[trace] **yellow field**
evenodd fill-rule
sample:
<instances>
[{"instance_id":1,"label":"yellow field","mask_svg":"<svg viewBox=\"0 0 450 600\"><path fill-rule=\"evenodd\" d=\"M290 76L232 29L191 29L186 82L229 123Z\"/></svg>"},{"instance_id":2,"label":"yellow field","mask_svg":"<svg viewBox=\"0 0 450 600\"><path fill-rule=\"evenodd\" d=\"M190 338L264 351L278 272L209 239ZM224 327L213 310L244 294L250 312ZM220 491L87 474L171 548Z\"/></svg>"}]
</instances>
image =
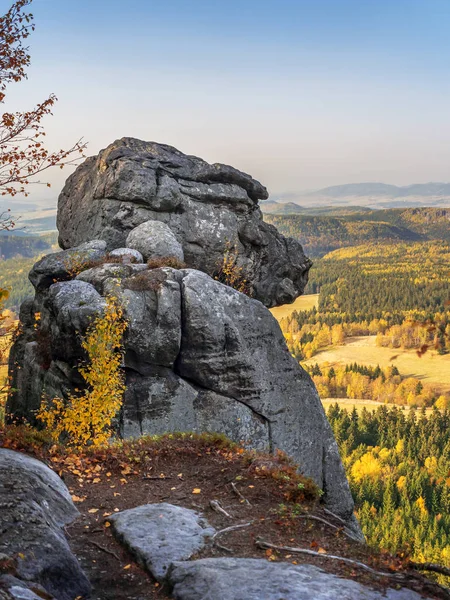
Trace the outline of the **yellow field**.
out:
<instances>
[{"instance_id":1,"label":"yellow field","mask_svg":"<svg viewBox=\"0 0 450 600\"><path fill-rule=\"evenodd\" d=\"M278 321L283 318L288 316L295 311L310 310L314 307L318 308L319 294L311 294L298 297L294 303L284 305L270 309L270 311L272 314Z\"/></svg>"},{"instance_id":2,"label":"yellow field","mask_svg":"<svg viewBox=\"0 0 450 600\"><path fill-rule=\"evenodd\" d=\"M383 403L375 401L363 399L332 398L328 398L324 399L321 399L325 411L328 411L329 406L337 402L341 409L345 409L349 411L353 411L353 407L356 407L358 413L360 413L364 407L369 411L375 411L380 405L382 407ZM410 410L410 406L398 406L396 407L406 411L406 412ZM426 409L427 414L431 414L433 411L432 407ZM388 408L388 409L397 405L391 404L384 404Z\"/></svg>"},{"instance_id":3,"label":"yellow field","mask_svg":"<svg viewBox=\"0 0 450 600\"><path fill-rule=\"evenodd\" d=\"M325 349L303 363L309 365L317 363L321 365L327 362L330 366L343 365L355 362L364 365L385 367L394 364L399 370L403 377L413 376L424 382L432 385L438 389L444 391L450 391L450 355L439 355L432 350L419 358L414 350L406 350L377 347L375 343L375 336L347 338L345 345Z\"/></svg>"}]
</instances>

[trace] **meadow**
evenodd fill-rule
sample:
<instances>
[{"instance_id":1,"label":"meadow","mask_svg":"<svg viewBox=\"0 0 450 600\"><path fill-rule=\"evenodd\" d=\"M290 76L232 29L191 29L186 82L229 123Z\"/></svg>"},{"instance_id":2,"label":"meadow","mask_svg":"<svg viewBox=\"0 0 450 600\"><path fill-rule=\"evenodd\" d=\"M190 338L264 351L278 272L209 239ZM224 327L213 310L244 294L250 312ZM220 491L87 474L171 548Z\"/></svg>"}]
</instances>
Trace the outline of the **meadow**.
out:
<instances>
[{"instance_id":1,"label":"meadow","mask_svg":"<svg viewBox=\"0 0 450 600\"><path fill-rule=\"evenodd\" d=\"M318 308L319 298L319 294L307 294L297 298L294 303L280 306L270 309L270 311L277 320L281 320L283 318L288 317L295 311L308 311L314 308Z\"/></svg>"},{"instance_id":2,"label":"meadow","mask_svg":"<svg viewBox=\"0 0 450 600\"><path fill-rule=\"evenodd\" d=\"M330 366L351 364L355 362L362 365L376 367L378 364L381 368L395 365L404 377L415 377L423 383L427 383L440 390L445 391L450 391L450 354L440 355L431 349L419 358L415 350L394 349L375 346L376 336L361 336L346 339L344 344L326 348L320 351L311 358L302 362L304 366L316 364Z\"/></svg>"}]
</instances>

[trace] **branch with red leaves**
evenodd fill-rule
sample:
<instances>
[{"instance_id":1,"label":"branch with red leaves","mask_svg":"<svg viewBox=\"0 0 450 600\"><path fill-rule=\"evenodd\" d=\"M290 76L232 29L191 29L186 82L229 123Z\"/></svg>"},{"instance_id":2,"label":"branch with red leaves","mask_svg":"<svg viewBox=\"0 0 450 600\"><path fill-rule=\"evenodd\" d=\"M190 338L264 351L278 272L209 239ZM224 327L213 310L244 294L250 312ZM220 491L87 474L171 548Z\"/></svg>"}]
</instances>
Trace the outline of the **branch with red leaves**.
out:
<instances>
[{"instance_id":1,"label":"branch with red leaves","mask_svg":"<svg viewBox=\"0 0 450 600\"><path fill-rule=\"evenodd\" d=\"M33 109L23 112L5 112L0 117L0 195L8 195L12 197L18 194L28 195L27 186L31 183L43 183L32 178L52 167L63 167L77 162L86 146L81 139L66 150L49 151L44 144L45 132L42 125L43 118L52 114L52 108L58 99L52 93L45 101L36 105ZM0 18L0 104L5 102L7 84L15 82L19 82L26 77L26 69L30 64L29 49L23 43L34 29L33 14L26 11L32 0L16 0L6 14ZM0 216L0 229L11 229L15 224L8 214Z\"/></svg>"}]
</instances>

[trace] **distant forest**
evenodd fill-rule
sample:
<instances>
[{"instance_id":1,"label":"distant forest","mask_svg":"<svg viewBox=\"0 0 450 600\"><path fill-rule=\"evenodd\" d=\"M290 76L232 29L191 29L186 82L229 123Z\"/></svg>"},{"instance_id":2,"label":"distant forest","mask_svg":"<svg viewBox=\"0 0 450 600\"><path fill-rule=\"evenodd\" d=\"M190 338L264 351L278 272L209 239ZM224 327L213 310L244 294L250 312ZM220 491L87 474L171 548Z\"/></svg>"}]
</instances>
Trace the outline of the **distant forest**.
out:
<instances>
[{"instance_id":1,"label":"distant forest","mask_svg":"<svg viewBox=\"0 0 450 600\"><path fill-rule=\"evenodd\" d=\"M0 246L3 256L0 260L0 276L1 286L5 288L9 291L9 296L4 303L5 308L11 309L18 312L21 303L29 296L33 294L33 288L28 279L28 274L34 264L40 256L51 253L56 249L57 237L57 231L39 236L17 235L8 235L0 236Z\"/></svg>"},{"instance_id":2,"label":"distant forest","mask_svg":"<svg viewBox=\"0 0 450 600\"><path fill-rule=\"evenodd\" d=\"M51 251L51 247L56 241L56 234L48 234L40 236L24 235L21 236L12 234L10 235L4 235L0 236L0 260L5 260L16 257L30 258L42 253Z\"/></svg>"},{"instance_id":3,"label":"distant forest","mask_svg":"<svg viewBox=\"0 0 450 600\"><path fill-rule=\"evenodd\" d=\"M307 293L319 293L319 307L308 311L295 311L289 316L281 319L280 324L291 352L298 360L309 359L328 346L342 344L347 337L375 335L377 346L415 350L420 352L429 346L441 354L450 353L450 281L449 277L450 259L450 243L425 242L389 244L370 244L336 250L317 260L311 270ZM432 405L438 400L438 396L418 387L416 382L411 381L412 389L407 389L402 379L393 379L388 386L381 373L361 373L351 368L352 373L312 373L323 397L342 397L365 398L397 402L403 404ZM381 398L378 388L379 383L384 384L385 395Z\"/></svg>"},{"instance_id":4,"label":"distant forest","mask_svg":"<svg viewBox=\"0 0 450 600\"><path fill-rule=\"evenodd\" d=\"M305 214L264 214L264 220L277 227L280 232L301 242L310 257L320 257L335 249L362 244L368 242L384 242L439 240L450 241L450 209L440 208L422 208L371 210L347 207L347 209L330 209L330 214L324 214L323 209L318 210L318 215L311 214L314 209L304 209Z\"/></svg>"},{"instance_id":5,"label":"distant forest","mask_svg":"<svg viewBox=\"0 0 450 600\"><path fill-rule=\"evenodd\" d=\"M357 514L368 543L373 546L401 555L407 555L418 561L428 561L450 566L450 477L450 445L448 433L450 428L450 412L435 409L430 416L411 410L407 413L395 407L389 408L383 406L371 413L364 408L360 414L355 410L350 412L335 405L330 406L327 415L336 437L356 504Z\"/></svg>"}]
</instances>

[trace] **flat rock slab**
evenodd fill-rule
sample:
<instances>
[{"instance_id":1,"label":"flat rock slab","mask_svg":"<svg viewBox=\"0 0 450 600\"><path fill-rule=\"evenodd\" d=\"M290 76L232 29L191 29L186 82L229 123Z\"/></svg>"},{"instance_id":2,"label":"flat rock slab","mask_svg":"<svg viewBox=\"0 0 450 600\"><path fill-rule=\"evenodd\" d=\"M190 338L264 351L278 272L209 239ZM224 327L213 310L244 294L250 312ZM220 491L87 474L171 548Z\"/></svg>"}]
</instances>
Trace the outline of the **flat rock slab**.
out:
<instances>
[{"instance_id":1,"label":"flat rock slab","mask_svg":"<svg viewBox=\"0 0 450 600\"><path fill-rule=\"evenodd\" d=\"M310 565L294 565L286 563L272 563L262 559L218 558L212 558L186 562L175 562L168 573L168 581L172 588L172 595L177 600L351 600L420 600L421 596L409 589L394 590L390 589L384 593L372 590L354 581L343 579Z\"/></svg>"},{"instance_id":2,"label":"flat rock slab","mask_svg":"<svg viewBox=\"0 0 450 600\"><path fill-rule=\"evenodd\" d=\"M208 539L214 535L215 529L210 526L206 520L193 510L165 503L144 505L112 515L109 519L112 525L114 534L121 543L130 550L140 564L152 574L159 581L163 580L171 563L175 561L186 560L205 546Z\"/></svg>"}]
</instances>

